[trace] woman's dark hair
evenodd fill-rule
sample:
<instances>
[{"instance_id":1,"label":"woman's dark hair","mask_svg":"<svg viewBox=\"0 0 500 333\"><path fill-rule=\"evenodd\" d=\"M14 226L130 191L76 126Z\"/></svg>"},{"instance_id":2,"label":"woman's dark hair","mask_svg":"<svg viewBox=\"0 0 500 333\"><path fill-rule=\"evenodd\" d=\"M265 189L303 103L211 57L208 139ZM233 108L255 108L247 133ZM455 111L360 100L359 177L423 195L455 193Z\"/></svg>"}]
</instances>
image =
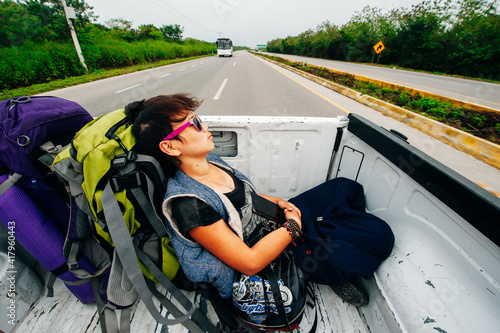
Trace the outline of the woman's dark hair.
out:
<instances>
[{"instance_id":1,"label":"woman's dark hair","mask_svg":"<svg viewBox=\"0 0 500 333\"><path fill-rule=\"evenodd\" d=\"M175 162L172 158L160 151L159 144L167 135L173 131L172 123L181 122L187 117L189 111L195 111L201 103L195 98L187 94L161 95L145 100L130 103L125 108L126 113L134 119L132 131L136 138L136 148L137 152L153 156L159 161L168 177L176 168ZM182 140L182 136L178 136L173 139Z\"/></svg>"}]
</instances>

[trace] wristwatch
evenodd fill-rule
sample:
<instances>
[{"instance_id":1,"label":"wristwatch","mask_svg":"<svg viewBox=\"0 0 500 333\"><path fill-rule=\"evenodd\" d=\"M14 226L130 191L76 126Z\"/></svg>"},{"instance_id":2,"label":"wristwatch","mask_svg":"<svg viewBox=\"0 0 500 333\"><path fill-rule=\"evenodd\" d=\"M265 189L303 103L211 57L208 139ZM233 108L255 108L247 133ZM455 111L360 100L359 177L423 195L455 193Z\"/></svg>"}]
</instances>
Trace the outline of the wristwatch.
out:
<instances>
[{"instance_id":1,"label":"wristwatch","mask_svg":"<svg viewBox=\"0 0 500 333\"><path fill-rule=\"evenodd\" d=\"M295 220L291 219L289 219L281 226L285 228L288 230L292 239L297 239L301 237L301 230L299 225Z\"/></svg>"}]
</instances>

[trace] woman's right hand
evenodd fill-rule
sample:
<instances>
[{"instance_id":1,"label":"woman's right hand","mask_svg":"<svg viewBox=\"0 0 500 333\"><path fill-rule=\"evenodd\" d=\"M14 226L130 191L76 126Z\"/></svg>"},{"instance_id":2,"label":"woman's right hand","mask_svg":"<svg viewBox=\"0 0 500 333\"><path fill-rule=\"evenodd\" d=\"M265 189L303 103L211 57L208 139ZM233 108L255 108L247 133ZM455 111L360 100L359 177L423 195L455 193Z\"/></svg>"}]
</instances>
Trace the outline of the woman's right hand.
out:
<instances>
[{"instance_id":1,"label":"woman's right hand","mask_svg":"<svg viewBox=\"0 0 500 333\"><path fill-rule=\"evenodd\" d=\"M299 225L300 229L302 229L302 224L300 211L298 209L290 211L290 210L285 209L285 215L287 220L292 219L296 221Z\"/></svg>"},{"instance_id":2,"label":"woman's right hand","mask_svg":"<svg viewBox=\"0 0 500 333\"><path fill-rule=\"evenodd\" d=\"M292 219L296 221L299 225L300 228L302 229L301 213L299 209L293 204L290 202L280 199L279 199L277 203L280 208L284 210L285 216L287 220Z\"/></svg>"}]
</instances>

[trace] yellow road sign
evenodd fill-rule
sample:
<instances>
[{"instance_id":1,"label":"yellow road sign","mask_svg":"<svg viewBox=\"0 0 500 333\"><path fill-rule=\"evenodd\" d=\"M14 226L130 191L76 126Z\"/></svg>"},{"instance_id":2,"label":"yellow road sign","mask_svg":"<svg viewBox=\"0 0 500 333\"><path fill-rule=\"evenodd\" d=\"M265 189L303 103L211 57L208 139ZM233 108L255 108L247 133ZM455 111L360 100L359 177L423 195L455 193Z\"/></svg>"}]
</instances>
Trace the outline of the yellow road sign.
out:
<instances>
[{"instance_id":1,"label":"yellow road sign","mask_svg":"<svg viewBox=\"0 0 500 333\"><path fill-rule=\"evenodd\" d=\"M381 40L379 43L378 43L373 47L376 53L378 54L385 49L385 47Z\"/></svg>"}]
</instances>

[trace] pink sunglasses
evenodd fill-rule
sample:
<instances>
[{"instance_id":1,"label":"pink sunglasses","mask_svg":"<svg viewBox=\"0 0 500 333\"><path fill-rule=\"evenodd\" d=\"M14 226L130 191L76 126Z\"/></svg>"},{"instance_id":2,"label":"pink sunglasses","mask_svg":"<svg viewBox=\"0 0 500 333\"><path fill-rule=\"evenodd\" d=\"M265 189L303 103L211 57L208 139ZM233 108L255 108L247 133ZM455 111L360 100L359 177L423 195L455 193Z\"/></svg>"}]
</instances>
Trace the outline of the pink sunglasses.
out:
<instances>
[{"instance_id":1,"label":"pink sunglasses","mask_svg":"<svg viewBox=\"0 0 500 333\"><path fill-rule=\"evenodd\" d=\"M166 136L162 141L172 139L178 135L185 129L192 125L193 125L198 132L202 132L202 122L200 118L196 115L194 117L184 124Z\"/></svg>"}]
</instances>

